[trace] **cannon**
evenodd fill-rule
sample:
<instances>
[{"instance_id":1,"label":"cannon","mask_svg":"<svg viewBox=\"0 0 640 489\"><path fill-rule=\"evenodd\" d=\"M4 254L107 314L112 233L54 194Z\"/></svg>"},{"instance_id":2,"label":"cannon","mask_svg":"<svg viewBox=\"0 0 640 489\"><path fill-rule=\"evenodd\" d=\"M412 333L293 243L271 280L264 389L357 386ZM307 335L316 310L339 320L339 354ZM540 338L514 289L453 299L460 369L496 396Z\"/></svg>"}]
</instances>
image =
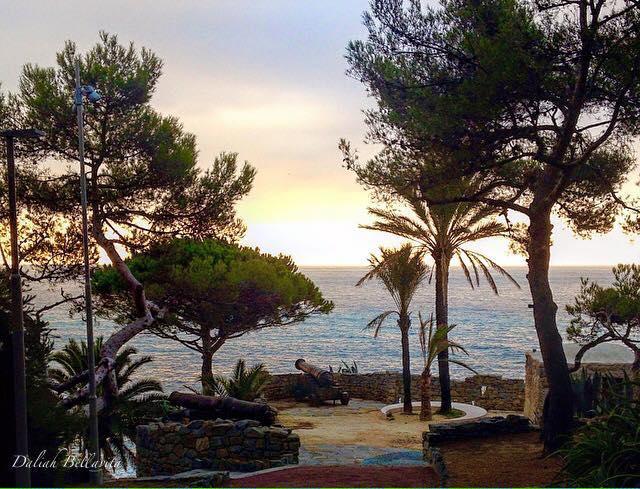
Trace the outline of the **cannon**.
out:
<instances>
[{"instance_id":1,"label":"cannon","mask_svg":"<svg viewBox=\"0 0 640 489\"><path fill-rule=\"evenodd\" d=\"M186 393L182 393L174 391L169 395L169 402L173 405L187 408L190 412L190 417L201 419L214 419L218 418L238 420L245 419L252 419L258 421L264 425L273 425L277 416L277 410L266 404L240 400L232 397L210 396Z\"/></svg>"},{"instance_id":2,"label":"cannon","mask_svg":"<svg viewBox=\"0 0 640 489\"><path fill-rule=\"evenodd\" d=\"M334 401L339 400L342 405L348 405L350 398L348 392L344 390L335 380L332 373L329 371L308 363L302 358L295 361L295 368L302 372L295 384L293 390L294 397L297 401L310 400L314 405L318 405L325 401L331 400Z\"/></svg>"}]
</instances>

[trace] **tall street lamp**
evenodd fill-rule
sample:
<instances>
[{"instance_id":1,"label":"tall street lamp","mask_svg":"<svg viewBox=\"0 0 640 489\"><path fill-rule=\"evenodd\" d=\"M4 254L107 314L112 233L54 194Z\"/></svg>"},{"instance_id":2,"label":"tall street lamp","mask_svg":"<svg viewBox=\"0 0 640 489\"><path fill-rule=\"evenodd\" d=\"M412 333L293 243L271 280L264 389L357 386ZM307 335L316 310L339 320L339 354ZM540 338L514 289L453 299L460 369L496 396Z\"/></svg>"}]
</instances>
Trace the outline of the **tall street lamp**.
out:
<instances>
[{"instance_id":1,"label":"tall street lamp","mask_svg":"<svg viewBox=\"0 0 640 489\"><path fill-rule=\"evenodd\" d=\"M96 466L90 469L91 484L102 485L102 474L99 467L100 453L98 434L97 399L95 369L92 295L91 286L91 276L89 258L89 245L87 199L87 188L84 158L84 133L83 129L84 115L83 103L85 95L90 102L97 102L102 96L92 87L87 85L82 86L80 82L80 69L79 60L75 62L75 87L74 102L77 118L79 152L80 170L80 185L82 216L82 227L84 266L85 311L87 342L89 383L89 441L90 449L95 457Z\"/></svg>"},{"instance_id":2,"label":"tall street lamp","mask_svg":"<svg viewBox=\"0 0 640 489\"><path fill-rule=\"evenodd\" d=\"M11 325L15 412L16 454L28 456L27 406L26 391L25 360L22 284L20 270L17 228L17 207L14 151L16 139L38 138L43 136L44 132L34 129L0 131L0 135L6 139L7 175L7 184L9 204L10 224L11 272L10 278L11 298ZM16 470L16 486L21 487L30 487L30 468L26 464Z\"/></svg>"}]
</instances>

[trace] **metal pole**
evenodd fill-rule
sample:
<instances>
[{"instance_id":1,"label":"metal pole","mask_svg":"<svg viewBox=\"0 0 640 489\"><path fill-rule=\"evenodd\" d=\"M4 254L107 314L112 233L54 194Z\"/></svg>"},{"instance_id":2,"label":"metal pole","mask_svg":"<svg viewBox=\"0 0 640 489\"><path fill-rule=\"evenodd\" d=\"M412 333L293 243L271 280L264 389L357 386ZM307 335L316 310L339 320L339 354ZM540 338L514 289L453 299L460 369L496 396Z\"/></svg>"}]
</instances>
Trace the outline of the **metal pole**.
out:
<instances>
[{"instance_id":1,"label":"metal pole","mask_svg":"<svg viewBox=\"0 0 640 489\"><path fill-rule=\"evenodd\" d=\"M78 136L80 169L80 182L82 214L82 226L84 266L85 309L88 357L89 385L89 443L90 449L95 458L96 468L90 468L91 483L95 485L102 485L102 473L98 463L100 459L100 451L98 435L97 400L96 388L93 319L91 280L89 257L89 248L87 198L87 188L84 159L83 109L83 96L80 81L80 72L79 61L75 62L75 75L76 85L74 101L77 115Z\"/></svg>"},{"instance_id":2,"label":"metal pole","mask_svg":"<svg viewBox=\"0 0 640 489\"><path fill-rule=\"evenodd\" d=\"M28 456L28 436L25 361L22 285L19 264L19 255L17 231L17 208L14 153L14 137L6 137L7 159L7 176L10 218L11 262L11 273L10 277L12 317L12 354L13 358L16 436L16 454ZM31 487L30 467L24 466L16 469L16 486L21 487Z\"/></svg>"}]
</instances>

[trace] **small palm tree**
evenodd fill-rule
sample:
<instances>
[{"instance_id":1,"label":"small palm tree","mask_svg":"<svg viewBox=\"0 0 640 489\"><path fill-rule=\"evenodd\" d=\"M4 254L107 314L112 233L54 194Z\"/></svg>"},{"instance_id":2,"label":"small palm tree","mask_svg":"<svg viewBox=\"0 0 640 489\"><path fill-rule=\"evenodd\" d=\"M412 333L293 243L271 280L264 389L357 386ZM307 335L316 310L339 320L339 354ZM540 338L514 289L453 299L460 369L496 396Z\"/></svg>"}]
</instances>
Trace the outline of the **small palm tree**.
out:
<instances>
[{"instance_id":1,"label":"small palm tree","mask_svg":"<svg viewBox=\"0 0 640 489\"><path fill-rule=\"evenodd\" d=\"M504 236L508 229L493 218L495 210L487 206L464 202L452 204L432 206L427 203L428 199L443 200L450 194L463 193L472 193L474 186L473 182L463 181L454 188L441 188L430 190L429 195L408 192L402 197L410 212L410 216L391 210L369 208L369 212L377 219L373 224L360 226L366 229L382 231L412 240L433 259L435 276L435 319L438 328L446 328L448 321L448 311L449 271L452 260L457 259L472 289L480 285L482 275L495 294L499 292L492 273L494 271L510 280L516 287L521 288L513 277L503 268L488 257L465 247L469 243L486 238ZM441 388L441 412L448 412L451 408L450 379L448 363L448 350L444 350L439 356L439 376ZM460 190L463 186L467 190Z\"/></svg>"},{"instance_id":2,"label":"small palm tree","mask_svg":"<svg viewBox=\"0 0 640 489\"><path fill-rule=\"evenodd\" d=\"M208 395L227 396L242 400L253 401L261 395L269 380L270 375L263 363L257 364L247 370L245 360L239 359L235 366L232 376L228 378L221 376L214 376L202 381L204 389L199 391L188 386L185 386L194 393Z\"/></svg>"},{"instance_id":3,"label":"small palm tree","mask_svg":"<svg viewBox=\"0 0 640 489\"><path fill-rule=\"evenodd\" d=\"M119 391L107 408L100 411L98 416L99 442L103 457L111 459L117 455L125 468L133 459L134 455L129 446L129 441L135 439L135 427L147 417L157 412L157 402L165 399L160 382L154 379L144 378L132 380L140 368L152 361L152 357L146 356L132 357L138 353L134 347L128 347L119 351L115 360L114 373ZM52 361L56 366L49 369L48 373L50 378L59 383L63 383L87 369L87 346L84 341L78 342L71 338L62 350L52 353ZM103 342L103 337L97 337L95 344L95 355L98 360ZM82 441L83 447L87 447L88 439L84 435ZM102 388L99 387L98 396L103 395Z\"/></svg>"},{"instance_id":4,"label":"small palm tree","mask_svg":"<svg viewBox=\"0 0 640 489\"><path fill-rule=\"evenodd\" d=\"M459 344L448 339L448 334L456 325L451 325L444 328L433 328L433 314L428 322L423 319L419 312L419 319L420 323L419 336L420 345L422 353L424 367L421 377L421 403L420 420L431 420L432 416L431 401L431 396L430 392L432 379L431 368L440 353L444 351L457 352L461 352L468 355L467 351ZM472 368L459 360L448 358L449 363L453 363L464 367L475 373L478 373Z\"/></svg>"},{"instance_id":5,"label":"small palm tree","mask_svg":"<svg viewBox=\"0 0 640 489\"><path fill-rule=\"evenodd\" d=\"M401 333L403 380L403 413L412 414L411 395L411 381L409 343L410 315L410 304L419 286L426 278L430 270L423 260L423 253L413 248L409 243L397 249L380 248L380 257L372 254L369 259L371 270L355 284L359 286L368 281L376 278L385 286L395 303L396 309L383 312L367 324L366 328L374 328L374 337L378 336L380 329L387 318L392 315L398 315L397 324Z\"/></svg>"}]
</instances>

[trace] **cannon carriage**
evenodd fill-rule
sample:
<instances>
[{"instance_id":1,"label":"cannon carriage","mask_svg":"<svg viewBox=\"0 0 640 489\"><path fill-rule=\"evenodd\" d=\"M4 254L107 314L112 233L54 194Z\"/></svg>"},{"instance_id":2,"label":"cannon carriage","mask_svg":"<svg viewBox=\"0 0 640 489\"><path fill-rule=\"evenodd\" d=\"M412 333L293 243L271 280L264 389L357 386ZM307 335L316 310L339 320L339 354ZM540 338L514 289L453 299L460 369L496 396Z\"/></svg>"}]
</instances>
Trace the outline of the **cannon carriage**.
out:
<instances>
[{"instance_id":1,"label":"cannon carriage","mask_svg":"<svg viewBox=\"0 0 640 489\"><path fill-rule=\"evenodd\" d=\"M294 386L293 391L294 398L298 401L308 400L315 405L319 405L326 401L339 401L343 405L347 405L350 399L349 393L342 388L335 380L332 373L329 371L308 363L303 359L298 359L295 363L295 367L302 372Z\"/></svg>"}]
</instances>

